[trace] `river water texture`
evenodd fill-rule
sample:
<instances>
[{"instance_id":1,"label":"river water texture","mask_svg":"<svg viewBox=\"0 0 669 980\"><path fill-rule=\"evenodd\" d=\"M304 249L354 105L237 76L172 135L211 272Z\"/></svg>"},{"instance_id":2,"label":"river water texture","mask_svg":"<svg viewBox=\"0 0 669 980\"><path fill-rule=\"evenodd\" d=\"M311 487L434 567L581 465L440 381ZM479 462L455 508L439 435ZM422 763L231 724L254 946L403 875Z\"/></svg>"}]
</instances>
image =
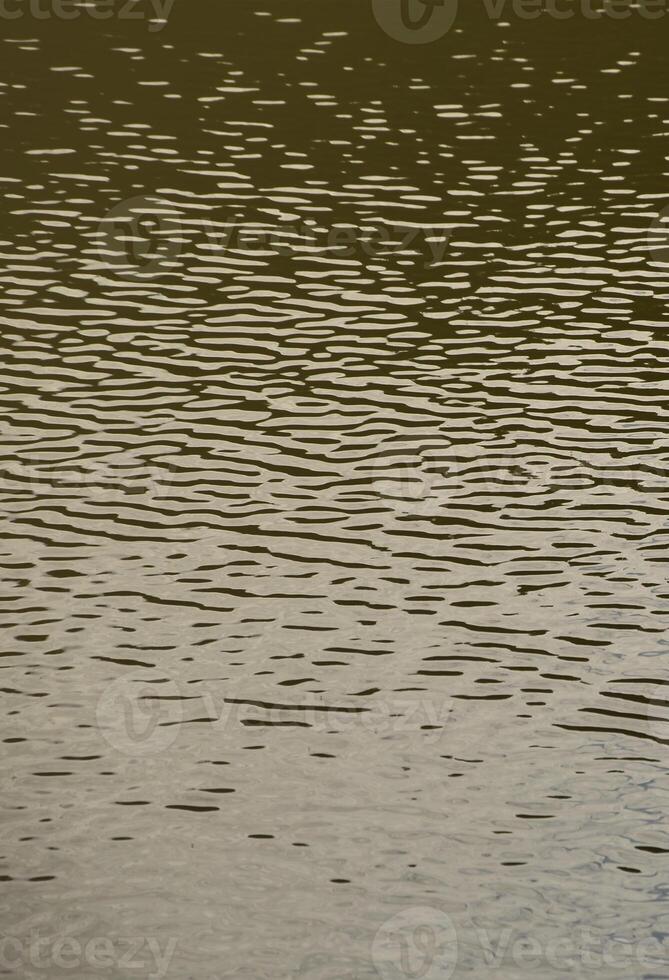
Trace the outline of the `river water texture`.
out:
<instances>
[{"instance_id":1,"label":"river water texture","mask_svg":"<svg viewBox=\"0 0 669 980\"><path fill-rule=\"evenodd\" d=\"M2 940L0 972L8 976L180 980L423 980L669 977L669 846L667 842L669 417L666 311L669 294L669 92L666 62L669 17L587 17L520 17L510 2L498 18L478 2L462 6L444 35L426 44L397 37L397 10L358 0L177 0L162 22L148 2L129 16L38 16L2 14L0 91L2 506Z\"/></svg>"}]
</instances>

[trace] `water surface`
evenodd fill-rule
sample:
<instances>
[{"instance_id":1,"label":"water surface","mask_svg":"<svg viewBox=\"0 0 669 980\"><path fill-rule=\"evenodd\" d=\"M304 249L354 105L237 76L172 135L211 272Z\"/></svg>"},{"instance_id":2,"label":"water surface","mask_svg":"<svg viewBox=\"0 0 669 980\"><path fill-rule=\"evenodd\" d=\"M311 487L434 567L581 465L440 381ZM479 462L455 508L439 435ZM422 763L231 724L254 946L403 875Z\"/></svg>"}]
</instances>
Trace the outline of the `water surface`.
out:
<instances>
[{"instance_id":1,"label":"water surface","mask_svg":"<svg viewBox=\"0 0 669 980\"><path fill-rule=\"evenodd\" d=\"M465 11L439 43L411 46L390 39L358 0L200 3L178 1L161 31L142 21L3 21L2 281L2 646L5 770L2 919L5 934L19 939L20 976L105 976L110 968L54 961L53 937L111 940L114 977L149 976L149 938L171 954L159 975L180 980L369 980L377 976L372 942L382 924L407 908L445 912L457 929L457 976L487 977L492 949L503 977L668 977L665 766L669 728L667 537L669 448L665 314L669 282L662 235L648 236L667 199L666 21L490 21L477 9ZM418 948L411 973L381 971L382 980L438 976ZM34 932L50 938L33 963L25 945ZM535 962L513 944L527 936L540 945ZM571 964L549 942L571 941ZM128 966L129 937L145 942ZM644 960L638 942L659 936Z\"/></svg>"}]
</instances>

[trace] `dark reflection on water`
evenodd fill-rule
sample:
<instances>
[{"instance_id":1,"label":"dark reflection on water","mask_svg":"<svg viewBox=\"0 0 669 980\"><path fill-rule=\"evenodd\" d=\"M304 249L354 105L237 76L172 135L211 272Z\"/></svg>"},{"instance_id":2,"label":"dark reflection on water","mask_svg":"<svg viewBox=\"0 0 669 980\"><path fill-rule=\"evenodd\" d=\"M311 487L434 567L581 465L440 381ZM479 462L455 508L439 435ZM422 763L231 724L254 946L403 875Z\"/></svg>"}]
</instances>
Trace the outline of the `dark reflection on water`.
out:
<instances>
[{"instance_id":1,"label":"dark reflection on water","mask_svg":"<svg viewBox=\"0 0 669 980\"><path fill-rule=\"evenodd\" d=\"M25 976L217 978L343 980L501 976L668 977L664 776L669 732L667 535L669 450L665 313L669 284L664 217L669 126L664 20L489 20L478 7L460 11L450 32L434 45L405 45L386 36L365 3L188 4L178 0L161 31L142 20L3 20L2 301L3 691L5 771L1 972Z\"/></svg>"}]
</instances>

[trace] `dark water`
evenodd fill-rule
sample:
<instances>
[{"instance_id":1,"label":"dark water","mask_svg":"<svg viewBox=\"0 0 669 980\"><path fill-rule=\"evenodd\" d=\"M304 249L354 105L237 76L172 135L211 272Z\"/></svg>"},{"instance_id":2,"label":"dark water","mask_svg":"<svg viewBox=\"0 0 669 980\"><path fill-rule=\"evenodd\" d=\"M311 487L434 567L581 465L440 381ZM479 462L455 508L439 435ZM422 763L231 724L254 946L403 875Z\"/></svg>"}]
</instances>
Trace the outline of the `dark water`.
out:
<instances>
[{"instance_id":1,"label":"dark water","mask_svg":"<svg viewBox=\"0 0 669 980\"><path fill-rule=\"evenodd\" d=\"M412 45L390 39L363 0L177 1L166 23L111 18L2 20L2 368L3 766L2 969L19 977L167 977L176 980L448 980L449 976L669 978L667 838L669 410L666 323L669 257L661 219L669 196L666 19L501 18L470 4L441 41Z\"/></svg>"}]
</instances>

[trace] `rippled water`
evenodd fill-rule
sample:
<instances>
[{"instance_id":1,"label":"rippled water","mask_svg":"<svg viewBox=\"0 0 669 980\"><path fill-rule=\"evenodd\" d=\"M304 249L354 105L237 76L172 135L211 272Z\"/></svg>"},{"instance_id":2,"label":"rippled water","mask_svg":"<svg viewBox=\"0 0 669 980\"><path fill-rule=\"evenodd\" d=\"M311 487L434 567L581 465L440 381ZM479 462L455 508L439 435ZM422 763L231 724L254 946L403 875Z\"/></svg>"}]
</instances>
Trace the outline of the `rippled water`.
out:
<instances>
[{"instance_id":1,"label":"rippled water","mask_svg":"<svg viewBox=\"0 0 669 980\"><path fill-rule=\"evenodd\" d=\"M666 665L669 412L665 323L669 270L664 224L669 126L665 21L490 20L470 7L438 43L412 46L389 39L361 0L195 3L178 0L166 23L25 18L3 22L2 125L2 499L4 771L1 971L22 976L386 980L500 977L669 977L665 768L669 738L669 676ZM458 951L437 950L450 928Z\"/></svg>"}]
</instances>

